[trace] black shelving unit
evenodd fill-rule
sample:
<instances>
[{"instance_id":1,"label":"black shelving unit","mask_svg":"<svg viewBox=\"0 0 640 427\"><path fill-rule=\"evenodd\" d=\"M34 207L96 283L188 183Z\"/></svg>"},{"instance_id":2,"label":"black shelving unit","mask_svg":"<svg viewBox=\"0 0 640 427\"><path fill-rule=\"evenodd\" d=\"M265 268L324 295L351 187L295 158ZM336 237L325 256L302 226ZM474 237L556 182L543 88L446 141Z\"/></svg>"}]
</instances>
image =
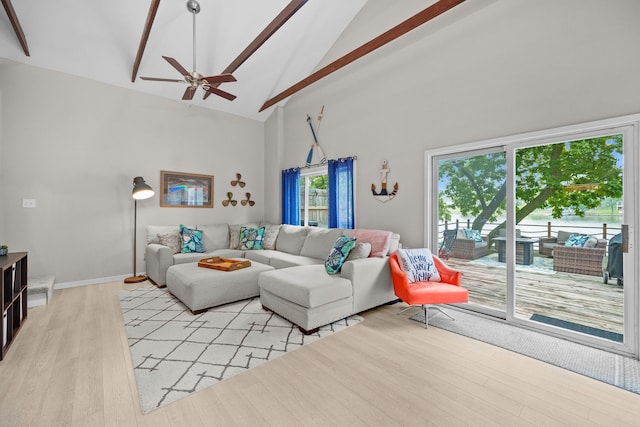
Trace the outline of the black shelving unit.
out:
<instances>
[{"instance_id":1,"label":"black shelving unit","mask_svg":"<svg viewBox=\"0 0 640 427\"><path fill-rule=\"evenodd\" d=\"M0 256L0 295L2 320L0 356L0 360L3 360L9 348L27 317L27 273L28 269L26 252L20 252L16 253L10 253L4 256Z\"/></svg>"}]
</instances>

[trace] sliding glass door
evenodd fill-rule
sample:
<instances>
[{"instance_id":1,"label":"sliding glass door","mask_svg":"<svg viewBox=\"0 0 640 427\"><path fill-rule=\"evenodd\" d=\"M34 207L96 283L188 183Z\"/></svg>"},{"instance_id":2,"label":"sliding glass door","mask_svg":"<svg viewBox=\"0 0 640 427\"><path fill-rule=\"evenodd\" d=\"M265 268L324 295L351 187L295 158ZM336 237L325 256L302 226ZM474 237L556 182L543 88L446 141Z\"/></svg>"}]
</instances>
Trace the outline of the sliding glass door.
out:
<instances>
[{"instance_id":1,"label":"sliding glass door","mask_svg":"<svg viewBox=\"0 0 640 427\"><path fill-rule=\"evenodd\" d=\"M469 301L476 310L504 318L506 309L506 270L504 261L499 261L497 255L490 247L491 240L499 235L498 225L504 222L506 186L506 158L504 150L498 148L440 157L436 160L438 213L437 228L439 255L453 267L463 272L465 277L474 277L473 285L469 286Z\"/></svg>"},{"instance_id":2,"label":"sliding glass door","mask_svg":"<svg viewBox=\"0 0 640 427\"><path fill-rule=\"evenodd\" d=\"M624 254L621 250L622 234L625 204L624 189L624 134L606 131L575 138L555 140L539 145L514 149L515 163L515 224L522 237L516 237L515 282L515 318L535 321L538 326L565 333L569 331L582 334L585 340L607 340L617 343L624 343ZM626 215L632 215L632 209L627 209Z\"/></svg>"},{"instance_id":3,"label":"sliding glass door","mask_svg":"<svg viewBox=\"0 0 640 427\"><path fill-rule=\"evenodd\" d=\"M638 355L638 311L635 258L636 200L633 182L638 182L638 141L640 117L625 118L521 135L425 153L427 185L425 241L429 247L438 246L440 255L453 267L464 272L463 285L469 289L470 301L461 307L493 316L550 334L625 354Z\"/></svg>"}]
</instances>

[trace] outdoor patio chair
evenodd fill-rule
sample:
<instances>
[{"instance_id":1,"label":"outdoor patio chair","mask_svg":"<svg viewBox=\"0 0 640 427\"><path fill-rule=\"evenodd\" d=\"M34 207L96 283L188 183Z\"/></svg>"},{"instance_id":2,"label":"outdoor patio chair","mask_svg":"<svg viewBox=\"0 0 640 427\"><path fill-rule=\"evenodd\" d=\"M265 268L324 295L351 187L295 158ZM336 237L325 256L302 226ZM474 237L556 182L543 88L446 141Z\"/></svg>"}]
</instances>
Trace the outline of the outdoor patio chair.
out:
<instances>
[{"instance_id":1,"label":"outdoor patio chair","mask_svg":"<svg viewBox=\"0 0 640 427\"><path fill-rule=\"evenodd\" d=\"M443 260L449 259L451 251L456 240L457 234L457 228L452 230L443 230L443 240L441 244L438 252L438 256Z\"/></svg>"},{"instance_id":2,"label":"outdoor patio chair","mask_svg":"<svg viewBox=\"0 0 640 427\"><path fill-rule=\"evenodd\" d=\"M603 260L606 252L607 240L599 238L595 247L556 246L553 250L553 267L554 271L596 276L602 277L606 266L603 269Z\"/></svg>"},{"instance_id":3,"label":"outdoor patio chair","mask_svg":"<svg viewBox=\"0 0 640 427\"><path fill-rule=\"evenodd\" d=\"M552 257L553 255L553 250L558 246L564 246L566 241L572 233L570 232L559 230L556 237L543 237L539 239L539 255L543 256Z\"/></svg>"},{"instance_id":4,"label":"outdoor patio chair","mask_svg":"<svg viewBox=\"0 0 640 427\"><path fill-rule=\"evenodd\" d=\"M397 315L414 308L422 308L424 315L424 320L425 328L428 328L428 310L430 307L443 314L453 320L455 319L436 305L440 304L461 303L468 303L468 290L460 286L462 273L449 267L437 257L433 255L433 260L436 268L441 278L441 282L435 282L431 281L410 283L407 275L402 269L395 252L389 258L391 273L395 295L410 306L398 312Z\"/></svg>"},{"instance_id":5,"label":"outdoor patio chair","mask_svg":"<svg viewBox=\"0 0 640 427\"><path fill-rule=\"evenodd\" d=\"M486 236L481 236L481 242L467 237L466 233L474 230L462 229L458 229L455 241L450 252L450 257L459 258L472 260L486 256L489 251L489 247ZM479 237L479 232L476 233Z\"/></svg>"}]
</instances>

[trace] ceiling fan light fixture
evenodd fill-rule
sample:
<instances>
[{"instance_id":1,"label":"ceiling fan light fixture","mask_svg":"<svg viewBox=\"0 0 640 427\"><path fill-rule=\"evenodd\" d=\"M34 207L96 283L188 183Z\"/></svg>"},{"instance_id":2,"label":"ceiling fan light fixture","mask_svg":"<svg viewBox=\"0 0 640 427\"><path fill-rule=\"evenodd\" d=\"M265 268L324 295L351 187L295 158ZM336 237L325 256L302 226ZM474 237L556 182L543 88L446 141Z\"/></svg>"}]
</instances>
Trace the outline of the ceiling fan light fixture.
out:
<instances>
[{"instance_id":1,"label":"ceiling fan light fixture","mask_svg":"<svg viewBox=\"0 0 640 427\"><path fill-rule=\"evenodd\" d=\"M186 4L187 8L189 11L190 12L196 14L200 12L200 7L199 3L195 0L188 0Z\"/></svg>"}]
</instances>

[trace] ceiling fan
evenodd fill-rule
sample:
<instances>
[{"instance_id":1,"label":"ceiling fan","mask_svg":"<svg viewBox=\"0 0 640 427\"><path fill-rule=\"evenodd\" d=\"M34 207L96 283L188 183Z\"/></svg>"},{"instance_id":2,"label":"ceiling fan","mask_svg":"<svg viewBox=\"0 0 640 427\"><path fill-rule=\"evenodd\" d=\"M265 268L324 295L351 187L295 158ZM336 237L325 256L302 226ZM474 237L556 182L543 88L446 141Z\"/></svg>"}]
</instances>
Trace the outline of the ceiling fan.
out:
<instances>
[{"instance_id":1,"label":"ceiling fan","mask_svg":"<svg viewBox=\"0 0 640 427\"><path fill-rule=\"evenodd\" d=\"M171 57L165 56L161 56L179 72L183 75L184 79L174 79L147 77L139 77L144 80L170 82L183 82L189 84L183 95L182 100L189 100L193 99L196 89L201 86L205 91L204 99L210 94L214 94L229 100L233 100L237 97L216 87L221 83L236 81L235 77L229 73L205 77L195 71L196 69L196 16L200 11L200 4L195 0L189 0L186 4L188 10L193 14L193 72L188 72L178 61Z\"/></svg>"}]
</instances>

